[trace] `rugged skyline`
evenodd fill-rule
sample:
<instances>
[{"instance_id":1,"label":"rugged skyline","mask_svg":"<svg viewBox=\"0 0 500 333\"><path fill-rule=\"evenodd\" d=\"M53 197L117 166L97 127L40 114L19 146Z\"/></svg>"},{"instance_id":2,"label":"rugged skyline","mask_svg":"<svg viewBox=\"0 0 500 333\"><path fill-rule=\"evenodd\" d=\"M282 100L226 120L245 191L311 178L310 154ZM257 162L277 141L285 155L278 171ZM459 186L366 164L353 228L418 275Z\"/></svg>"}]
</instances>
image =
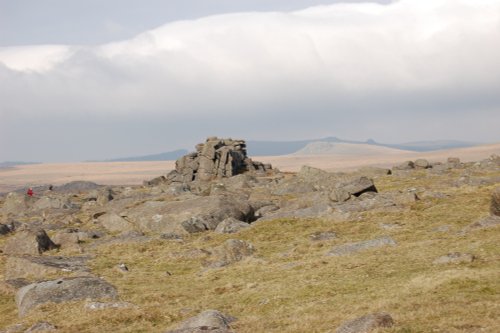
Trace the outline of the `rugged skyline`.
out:
<instances>
[{"instance_id":1,"label":"rugged skyline","mask_svg":"<svg viewBox=\"0 0 500 333\"><path fill-rule=\"evenodd\" d=\"M253 7L247 3L236 9L246 12L228 13L234 9L225 2L214 2L202 10L198 7L172 7L163 25L128 38L110 42L113 36L103 36L104 42L87 43L77 32L90 25L90 19L75 22L75 41L56 45L51 42L19 46L13 34L1 34L0 62L0 160L73 161L149 154L190 147L199 140L211 135L259 140L294 140L334 135L345 139L364 140L369 138L388 143L442 139L455 139L478 142L499 142L500 104L500 0L445 0L431 1L403 0L390 3L345 3L299 8L325 2L297 1L284 5L278 2L257 2ZM30 2L20 1L17 5L1 1L0 13L15 6L12 21ZM70 41L71 34L67 32L59 34L60 40ZM16 27L7 20L2 28L6 30ZM132 32L139 24L130 22ZM61 12L60 20L69 18Z\"/></svg>"}]
</instances>

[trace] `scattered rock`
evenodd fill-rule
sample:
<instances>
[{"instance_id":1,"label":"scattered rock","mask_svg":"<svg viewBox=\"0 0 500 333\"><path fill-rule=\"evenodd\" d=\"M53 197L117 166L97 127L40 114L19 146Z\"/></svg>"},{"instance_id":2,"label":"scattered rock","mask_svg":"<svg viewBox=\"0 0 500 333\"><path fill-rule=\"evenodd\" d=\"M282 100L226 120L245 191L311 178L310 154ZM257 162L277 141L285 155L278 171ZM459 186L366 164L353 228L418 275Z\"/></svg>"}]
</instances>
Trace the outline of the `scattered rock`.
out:
<instances>
[{"instance_id":1,"label":"scattered rock","mask_svg":"<svg viewBox=\"0 0 500 333\"><path fill-rule=\"evenodd\" d=\"M236 320L236 318L226 315L216 310L206 310L196 316L186 320L180 324L180 326L175 330L168 331L165 333L191 333L200 332L221 333L230 332L230 323Z\"/></svg>"},{"instance_id":2,"label":"scattered rock","mask_svg":"<svg viewBox=\"0 0 500 333\"><path fill-rule=\"evenodd\" d=\"M444 256L442 256L433 261L433 264L450 264L450 263L454 264L469 263L473 262L476 258L474 255L465 253L453 252L455 253L450 253Z\"/></svg>"},{"instance_id":3,"label":"scattered rock","mask_svg":"<svg viewBox=\"0 0 500 333\"><path fill-rule=\"evenodd\" d=\"M457 157L448 157L447 160L447 164L453 167L458 167L460 164L460 159Z\"/></svg>"},{"instance_id":4,"label":"scattered rock","mask_svg":"<svg viewBox=\"0 0 500 333\"><path fill-rule=\"evenodd\" d=\"M24 316L38 305L50 302L58 303L77 300L88 299L97 301L104 298L117 299L117 294L116 289L109 283L101 279L94 277L77 277L75 278L67 278L30 284L20 289L16 295L16 302L20 316Z\"/></svg>"},{"instance_id":5,"label":"scattered rock","mask_svg":"<svg viewBox=\"0 0 500 333\"><path fill-rule=\"evenodd\" d=\"M279 207L273 204L268 204L270 205L266 205L260 208L255 212L255 216L258 217L262 217L270 214L278 210L279 208Z\"/></svg>"},{"instance_id":6,"label":"scattered rock","mask_svg":"<svg viewBox=\"0 0 500 333\"><path fill-rule=\"evenodd\" d=\"M440 226L439 226L433 229L432 231L437 232L446 233L444 232L449 232L451 230L451 226L449 225L442 225Z\"/></svg>"},{"instance_id":7,"label":"scattered rock","mask_svg":"<svg viewBox=\"0 0 500 333\"><path fill-rule=\"evenodd\" d=\"M117 267L120 271L124 272L128 272L129 270L125 263L121 263L117 265Z\"/></svg>"},{"instance_id":8,"label":"scattered rock","mask_svg":"<svg viewBox=\"0 0 500 333\"><path fill-rule=\"evenodd\" d=\"M254 253L254 249L253 245L241 240L229 239L220 246L215 248L212 253L212 258L205 265L212 268L219 267L223 267L242 260L244 258L250 256Z\"/></svg>"},{"instance_id":9,"label":"scattered rock","mask_svg":"<svg viewBox=\"0 0 500 333\"><path fill-rule=\"evenodd\" d=\"M37 200L33 205L33 209L38 210L54 209L58 209L69 208L69 206L62 201L61 198L57 198L45 196Z\"/></svg>"},{"instance_id":10,"label":"scattered rock","mask_svg":"<svg viewBox=\"0 0 500 333\"><path fill-rule=\"evenodd\" d=\"M57 327L45 321L41 321L43 322L39 322L33 325L25 331L25 333L36 332L45 332L56 331L57 329Z\"/></svg>"},{"instance_id":11,"label":"scattered rock","mask_svg":"<svg viewBox=\"0 0 500 333\"><path fill-rule=\"evenodd\" d=\"M5 235L11 232L11 228L7 225L0 223L0 235Z\"/></svg>"},{"instance_id":12,"label":"scattered rock","mask_svg":"<svg viewBox=\"0 0 500 333\"><path fill-rule=\"evenodd\" d=\"M462 232L465 232L473 230L483 229L493 227L500 225L500 216L488 216L473 223L469 225L462 230Z\"/></svg>"},{"instance_id":13,"label":"scattered rock","mask_svg":"<svg viewBox=\"0 0 500 333\"><path fill-rule=\"evenodd\" d=\"M334 332L339 333L368 333L382 327L391 327L395 324L390 314L384 313L373 313L345 322Z\"/></svg>"},{"instance_id":14,"label":"scattered rock","mask_svg":"<svg viewBox=\"0 0 500 333\"><path fill-rule=\"evenodd\" d=\"M372 180L365 177L361 177L345 182L339 182L330 194L330 200L337 202L342 202L348 200L352 195L357 197L364 193L369 192L378 192Z\"/></svg>"},{"instance_id":15,"label":"scattered rock","mask_svg":"<svg viewBox=\"0 0 500 333\"><path fill-rule=\"evenodd\" d=\"M367 167L362 167L358 169L358 173L368 177L374 177L390 175L393 173L390 169L377 167L369 166Z\"/></svg>"},{"instance_id":16,"label":"scattered rock","mask_svg":"<svg viewBox=\"0 0 500 333\"><path fill-rule=\"evenodd\" d=\"M427 161L429 160L423 159L417 159L414 163L414 167L417 169L427 169L431 167L431 164Z\"/></svg>"},{"instance_id":17,"label":"scattered rock","mask_svg":"<svg viewBox=\"0 0 500 333\"><path fill-rule=\"evenodd\" d=\"M183 240L182 236L175 233L164 233L160 235L160 238L166 240Z\"/></svg>"},{"instance_id":18,"label":"scattered rock","mask_svg":"<svg viewBox=\"0 0 500 333\"><path fill-rule=\"evenodd\" d=\"M164 176L161 176L154 178L148 181L145 181L143 182L145 186L158 186L162 184L168 183L168 181L166 177Z\"/></svg>"},{"instance_id":19,"label":"scattered rock","mask_svg":"<svg viewBox=\"0 0 500 333\"><path fill-rule=\"evenodd\" d=\"M218 224L214 231L217 233L234 233L239 232L239 231L249 227L249 223L243 222L236 219L232 217L229 217Z\"/></svg>"},{"instance_id":20,"label":"scattered rock","mask_svg":"<svg viewBox=\"0 0 500 333\"><path fill-rule=\"evenodd\" d=\"M500 216L500 187L498 187L493 191L492 195L490 209L490 213L495 216Z\"/></svg>"},{"instance_id":21,"label":"scattered rock","mask_svg":"<svg viewBox=\"0 0 500 333\"><path fill-rule=\"evenodd\" d=\"M74 182L67 183L63 185L55 187L53 190L56 192L69 193L79 193L88 191L98 189L102 186L92 182L88 181L72 181Z\"/></svg>"},{"instance_id":22,"label":"scattered rock","mask_svg":"<svg viewBox=\"0 0 500 333\"><path fill-rule=\"evenodd\" d=\"M393 167L393 170L411 170L415 168L415 165L413 161L406 161L398 165Z\"/></svg>"},{"instance_id":23,"label":"scattered rock","mask_svg":"<svg viewBox=\"0 0 500 333\"><path fill-rule=\"evenodd\" d=\"M16 234L6 241L4 248L4 253L10 255L37 255L49 250L56 249L57 245L51 240L43 229L36 230L26 230L17 232Z\"/></svg>"},{"instance_id":24,"label":"scattered rock","mask_svg":"<svg viewBox=\"0 0 500 333\"><path fill-rule=\"evenodd\" d=\"M309 238L313 241L323 241L335 239L337 236L335 232L329 231L325 231L327 232L316 232L310 235Z\"/></svg>"},{"instance_id":25,"label":"scattered rock","mask_svg":"<svg viewBox=\"0 0 500 333\"><path fill-rule=\"evenodd\" d=\"M398 244L389 236L382 237L370 240L352 243L345 244L335 247L326 254L332 256L340 256L352 254L364 250L372 248L376 248L386 246L394 246Z\"/></svg>"},{"instance_id":26,"label":"scattered rock","mask_svg":"<svg viewBox=\"0 0 500 333\"><path fill-rule=\"evenodd\" d=\"M79 233L75 232L74 232L70 231L58 232L52 237L53 242L59 246L63 249L70 249L77 250L81 251Z\"/></svg>"},{"instance_id":27,"label":"scattered rock","mask_svg":"<svg viewBox=\"0 0 500 333\"><path fill-rule=\"evenodd\" d=\"M15 192L11 192L6 196L3 204L0 211L4 216L8 216L9 214L16 215L25 211L30 207L31 207L36 199L33 198L20 193Z\"/></svg>"},{"instance_id":28,"label":"scattered rock","mask_svg":"<svg viewBox=\"0 0 500 333\"><path fill-rule=\"evenodd\" d=\"M128 302L87 302L84 307L85 309L92 310L116 309L120 309L131 308L137 307L133 304Z\"/></svg>"},{"instance_id":29,"label":"scattered rock","mask_svg":"<svg viewBox=\"0 0 500 333\"><path fill-rule=\"evenodd\" d=\"M380 223L379 225L381 229L388 230L394 230L402 228L400 227L402 226L396 223Z\"/></svg>"},{"instance_id":30,"label":"scattered rock","mask_svg":"<svg viewBox=\"0 0 500 333\"><path fill-rule=\"evenodd\" d=\"M135 227L129 222L122 217L117 214L113 213L105 213L107 214L100 215L97 219L100 224L110 232L120 232L133 231Z\"/></svg>"}]
</instances>

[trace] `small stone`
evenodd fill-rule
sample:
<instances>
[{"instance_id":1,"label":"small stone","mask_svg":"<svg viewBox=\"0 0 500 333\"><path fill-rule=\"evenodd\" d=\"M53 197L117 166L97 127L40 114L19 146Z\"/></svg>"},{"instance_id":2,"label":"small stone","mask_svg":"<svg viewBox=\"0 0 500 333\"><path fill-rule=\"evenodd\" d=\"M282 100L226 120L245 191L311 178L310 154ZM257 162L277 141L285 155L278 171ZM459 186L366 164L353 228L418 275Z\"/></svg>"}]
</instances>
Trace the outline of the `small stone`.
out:
<instances>
[{"instance_id":1,"label":"small stone","mask_svg":"<svg viewBox=\"0 0 500 333\"><path fill-rule=\"evenodd\" d=\"M490 207L490 211L491 215L498 216L500 216L500 187L498 187L493 191L492 195Z\"/></svg>"},{"instance_id":2,"label":"small stone","mask_svg":"<svg viewBox=\"0 0 500 333\"><path fill-rule=\"evenodd\" d=\"M340 256L352 254L356 253L360 251L372 248L376 248L386 246L394 246L398 244L390 237L385 236L370 240L352 243L343 244L334 248L327 253L327 255L332 256Z\"/></svg>"},{"instance_id":3,"label":"small stone","mask_svg":"<svg viewBox=\"0 0 500 333\"><path fill-rule=\"evenodd\" d=\"M118 269L124 272L128 272L129 270L125 263L121 263L117 265Z\"/></svg>"},{"instance_id":4,"label":"small stone","mask_svg":"<svg viewBox=\"0 0 500 333\"><path fill-rule=\"evenodd\" d=\"M450 253L444 256L442 256L433 261L433 264L454 264L469 263L473 262L476 258L473 254L454 252L454 253Z\"/></svg>"},{"instance_id":5,"label":"small stone","mask_svg":"<svg viewBox=\"0 0 500 333\"><path fill-rule=\"evenodd\" d=\"M118 309L131 308L136 306L131 303L125 302L87 302L84 307L89 310L95 310L114 309Z\"/></svg>"},{"instance_id":6,"label":"small stone","mask_svg":"<svg viewBox=\"0 0 500 333\"><path fill-rule=\"evenodd\" d=\"M391 327L394 325L394 321L390 315L386 313L373 313L345 322L334 332L339 333L368 333L382 327Z\"/></svg>"},{"instance_id":7,"label":"small stone","mask_svg":"<svg viewBox=\"0 0 500 333\"><path fill-rule=\"evenodd\" d=\"M325 231L327 232L316 232L310 235L309 238L313 241L322 241L331 240L337 238L337 236L335 232L329 231Z\"/></svg>"},{"instance_id":8,"label":"small stone","mask_svg":"<svg viewBox=\"0 0 500 333\"><path fill-rule=\"evenodd\" d=\"M57 327L45 321L41 322L39 322L33 325L25 331L25 333L36 332L43 332L56 331L57 329Z\"/></svg>"},{"instance_id":9,"label":"small stone","mask_svg":"<svg viewBox=\"0 0 500 333\"><path fill-rule=\"evenodd\" d=\"M225 332L229 333L230 328L229 324L237 319L236 318L226 315L216 310L207 310L194 317L188 319L181 323L178 329L170 331L167 331L167 333L179 333L204 332L208 332L221 333Z\"/></svg>"}]
</instances>

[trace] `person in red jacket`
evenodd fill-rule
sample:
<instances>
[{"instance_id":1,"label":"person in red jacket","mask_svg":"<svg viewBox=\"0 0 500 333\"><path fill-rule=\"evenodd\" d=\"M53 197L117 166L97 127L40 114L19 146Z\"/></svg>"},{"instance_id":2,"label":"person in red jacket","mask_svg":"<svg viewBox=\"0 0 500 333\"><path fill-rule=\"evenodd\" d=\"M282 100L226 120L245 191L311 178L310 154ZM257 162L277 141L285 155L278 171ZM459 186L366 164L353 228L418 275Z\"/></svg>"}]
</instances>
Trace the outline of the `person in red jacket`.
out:
<instances>
[{"instance_id":1,"label":"person in red jacket","mask_svg":"<svg viewBox=\"0 0 500 333\"><path fill-rule=\"evenodd\" d=\"M27 192L27 195L31 197L32 197L34 193L32 188L30 187Z\"/></svg>"}]
</instances>

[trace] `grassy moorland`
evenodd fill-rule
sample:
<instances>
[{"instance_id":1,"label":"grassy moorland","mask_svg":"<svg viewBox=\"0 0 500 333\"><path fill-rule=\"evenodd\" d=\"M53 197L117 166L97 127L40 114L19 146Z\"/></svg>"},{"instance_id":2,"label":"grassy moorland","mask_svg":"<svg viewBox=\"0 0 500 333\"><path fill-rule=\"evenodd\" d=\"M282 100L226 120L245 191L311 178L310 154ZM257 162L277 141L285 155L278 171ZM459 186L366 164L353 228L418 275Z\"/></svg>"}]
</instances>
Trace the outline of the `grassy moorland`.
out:
<instances>
[{"instance_id":1,"label":"grassy moorland","mask_svg":"<svg viewBox=\"0 0 500 333\"><path fill-rule=\"evenodd\" d=\"M82 310L82 302L43 305L26 317L19 319L14 299L15 291L6 285L0 286L0 329L20 322L29 325L44 319L56 325L60 332L163 332L204 309L217 309L239 319L231 326L237 332L332 332L344 321L368 313L382 311L390 313L396 324L379 332L497 332L500 325L500 231L498 226L468 230L466 226L488 215L491 193L498 184L454 186L461 172L452 170L441 174L429 174L424 171L415 171L411 174L382 176L374 180L379 192L414 189L421 199L406 205L405 209L390 211L367 211L346 219L329 218L279 219L257 223L252 227L231 235L208 232L190 235L179 241L154 238L144 242L108 243L85 250L95 256L90 263L91 272L117 286L121 300L135 304L135 308L113 309L98 311ZM222 268L208 269L202 264L206 258L202 249L208 250L231 238L242 239L254 245L256 250L254 256ZM398 245L365 250L351 255L337 257L324 255L334 246L350 242L372 239L384 235L391 236ZM434 259L452 252L470 253L477 259L467 263L433 264ZM310 234L322 231L334 231L338 237L325 241L311 241ZM472 175L487 178L500 176L500 171L478 171ZM5 270L6 256L0 254L0 280ZM125 262L129 269L128 273L115 269L118 262ZM73 254L62 249L48 254ZM6 237L1 237L0 246L5 242Z\"/></svg>"}]
</instances>

